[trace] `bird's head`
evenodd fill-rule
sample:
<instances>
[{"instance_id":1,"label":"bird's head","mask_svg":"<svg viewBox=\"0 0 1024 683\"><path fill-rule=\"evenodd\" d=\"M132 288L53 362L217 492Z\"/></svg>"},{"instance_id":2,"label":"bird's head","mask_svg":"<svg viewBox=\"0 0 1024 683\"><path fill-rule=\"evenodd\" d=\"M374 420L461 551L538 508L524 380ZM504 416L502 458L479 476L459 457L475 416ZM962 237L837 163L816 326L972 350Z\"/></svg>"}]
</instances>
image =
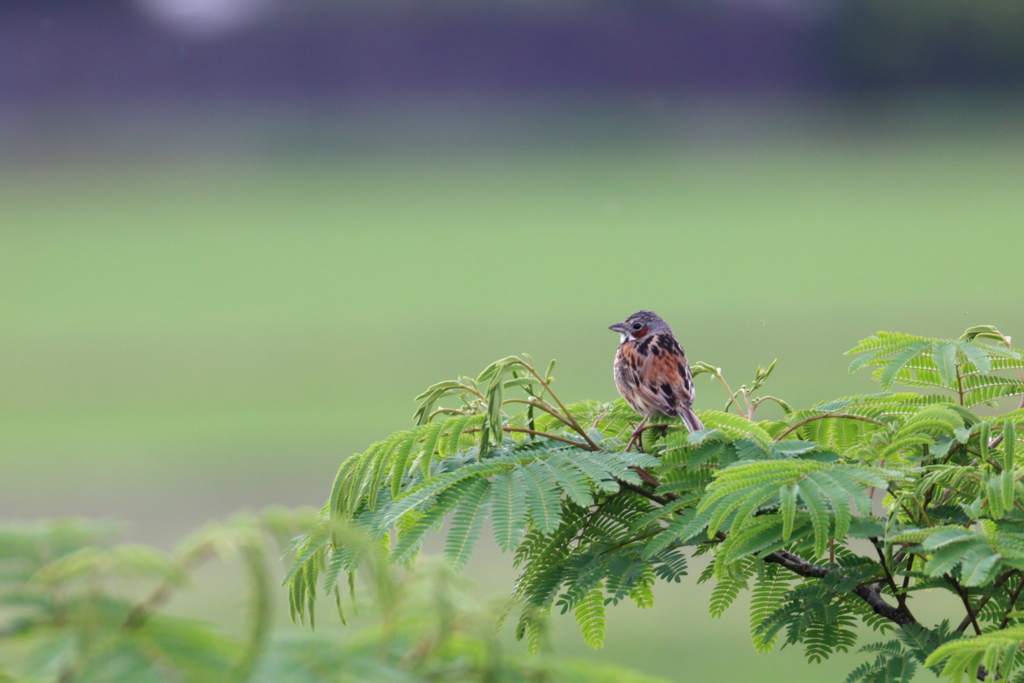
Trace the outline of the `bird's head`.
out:
<instances>
[{"instance_id":1,"label":"bird's head","mask_svg":"<svg viewBox=\"0 0 1024 683\"><path fill-rule=\"evenodd\" d=\"M667 333L672 334L671 330L665 321L652 311L642 310L628 317L625 321L609 326L610 330L620 333L620 343L638 340L650 334Z\"/></svg>"}]
</instances>

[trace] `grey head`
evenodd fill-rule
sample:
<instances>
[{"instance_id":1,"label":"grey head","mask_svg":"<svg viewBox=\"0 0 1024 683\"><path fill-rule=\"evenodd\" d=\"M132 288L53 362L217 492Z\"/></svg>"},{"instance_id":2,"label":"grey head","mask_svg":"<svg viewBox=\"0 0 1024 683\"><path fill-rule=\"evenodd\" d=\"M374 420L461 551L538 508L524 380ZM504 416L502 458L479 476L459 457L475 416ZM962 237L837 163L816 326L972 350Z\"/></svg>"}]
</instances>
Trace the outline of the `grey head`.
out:
<instances>
[{"instance_id":1,"label":"grey head","mask_svg":"<svg viewBox=\"0 0 1024 683\"><path fill-rule=\"evenodd\" d=\"M620 343L636 340L652 334L667 333L672 335L672 330L664 320L652 311L641 310L628 317L625 321L609 326L610 330L620 333L621 338Z\"/></svg>"}]
</instances>

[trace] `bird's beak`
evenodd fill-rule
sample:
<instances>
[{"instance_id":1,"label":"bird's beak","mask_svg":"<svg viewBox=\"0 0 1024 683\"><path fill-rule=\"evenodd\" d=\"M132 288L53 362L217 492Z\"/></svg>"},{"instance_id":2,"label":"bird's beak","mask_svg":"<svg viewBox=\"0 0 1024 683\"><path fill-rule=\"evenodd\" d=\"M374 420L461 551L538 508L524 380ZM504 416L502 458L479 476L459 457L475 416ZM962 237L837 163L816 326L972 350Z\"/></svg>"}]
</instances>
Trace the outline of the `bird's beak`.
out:
<instances>
[{"instance_id":1,"label":"bird's beak","mask_svg":"<svg viewBox=\"0 0 1024 683\"><path fill-rule=\"evenodd\" d=\"M627 328L625 323L617 323L610 326L609 329L618 333L623 334L627 333Z\"/></svg>"}]
</instances>

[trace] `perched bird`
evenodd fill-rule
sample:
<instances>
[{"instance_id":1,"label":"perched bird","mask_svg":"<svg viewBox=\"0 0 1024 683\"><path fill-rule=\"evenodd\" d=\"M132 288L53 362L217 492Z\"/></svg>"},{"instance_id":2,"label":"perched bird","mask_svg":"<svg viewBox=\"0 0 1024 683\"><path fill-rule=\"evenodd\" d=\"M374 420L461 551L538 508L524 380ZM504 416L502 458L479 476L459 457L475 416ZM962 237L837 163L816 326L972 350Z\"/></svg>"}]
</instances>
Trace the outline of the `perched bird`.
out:
<instances>
[{"instance_id":1,"label":"perched bird","mask_svg":"<svg viewBox=\"0 0 1024 683\"><path fill-rule=\"evenodd\" d=\"M692 408L695 392L692 376L684 352L667 323L653 312L641 310L620 323L612 325L608 328L622 336L614 362L614 378L618 391L634 410L644 418L633 434L628 448L639 439L648 418L658 415L681 417L690 432L703 430L704 426Z\"/></svg>"}]
</instances>

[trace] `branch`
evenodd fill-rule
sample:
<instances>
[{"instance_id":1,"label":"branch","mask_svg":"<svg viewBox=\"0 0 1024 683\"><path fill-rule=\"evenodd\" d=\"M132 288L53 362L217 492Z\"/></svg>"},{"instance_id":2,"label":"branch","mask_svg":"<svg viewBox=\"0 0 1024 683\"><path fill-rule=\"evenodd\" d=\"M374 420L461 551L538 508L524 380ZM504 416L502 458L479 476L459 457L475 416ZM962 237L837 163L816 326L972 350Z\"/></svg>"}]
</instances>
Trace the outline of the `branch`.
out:
<instances>
[{"instance_id":1,"label":"branch","mask_svg":"<svg viewBox=\"0 0 1024 683\"><path fill-rule=\"evenodd\" d=\"M812 421L831 418L842 419L851 419L861 421L869 422L877 425L884 426L884 423L878 421L873 419L857 415L847 414L838 414L827 413L819 415L813 416L803 419L781 433L774 441L777 443L794 431L806 424Z\"/></svg>"},{"instance_id":2,"label":"branch","mask_svg":"<svg viewBox=\"0 0 1024 683\"><path fill-rule=\"evenodd\" d=\"M473 415L474 413L468 411L460 410L452 408L438 408L429 415L426 422L430 422L436 415L441 414Z\"/></svg>"},{"instance_id":3,"label":"branch","mask_svg":"<svg viewBox=\"0 0 1024 683\"><path fill-rule=\"evenodd\" d=\"M1009 570L993 584L992 589L995 590L1001 587L1015 572ZM962 633L971 623L970 616L964 618L955 630ZM993 597L989 595L982 598L977 605L976 610L978 613ZM1020 586L1024 586L1024 581L1022 581ZM1018 592L1021 589L1018 586Z\"/></svg>"},{"instance_id":4,"label":"branch","mask_svg":"<svg viewBox=\"0 0 1024 683\"><path fill-rule=\"evenodd\" d=\"M879 615L901 626L918 623L903 601L899 606L893 606L884 601L878 588L861 583L851 591L866 602ZM816 565L786 551L780 550L764 556L764 561L778 564L800 576L808 578L823 578L828 574L839 570ZM621 487L645 497L663 506L679 498L671 493L661 496L652 492L641 486L618 480ZM725 534L719 532L719 540L724 540Z\"/></svg>"},{"instance_id":5,"label":"branch","mask_svg":"<svg viewBox=\"0 0 1024 683\"><path fill-rule=\"evenodd\" d=\"M601 450L599 446L594 442L557 395L551 390L550 385L533 367L520 361L520 364L527 368L537 379L543 388L555 401L561 409L566 419L569 420L569 426L582 436L587 443L590 444L592 450Z\"/></svg>"},{"instance_id":6,"label":"branch","mask_svg":"<svg viewBox=\"0 0 1024 683\"><path fill-rule=\"evenodd\" d=\"M573 424L565 417L546 402L539 398L531 395L529 399L510 398L503 401L503 403L520 403L539 408L562 422L566 425L572 428Z\"/></svg>"},{"instance_id":7,"label":"branch","mask_svg":"<svg viewBox=\"0 0 1024 683\"><path fill-rule=\"evenodd\" d=\"M543 432L523 428L504 426L502 431L524 433L556 440L588 450L593 450L589 444L579 442L574 440ZM478 431L480 430L466 430L467 432Z\"/></svg>"},{"instance_id":8,"label":"branch","mask_svg":"<svg viewBox=\"0 0 1024 683\"><path fill-rule=\"evenodd\" d=\"M663 532L663 527L658 529L624 541L604 550L599 554L603 555L626 546L655 536Z\"/></svg>"},{"instance_id":9,"label":"branch","mask_svg":"<svg viewBox=\"0 0 1024 683\"><path fill-rule=\"evenodd\" d=\"M586 450L602 450L598 448L596 449L591 448L589 444L580 442L548 433L525 428L511 427L506 425L501 428L506 432L511 432L524 433L542 437L559 441L582 448ZM478 433L482 430L479 428L471 428L465 430L465 434Z\"/></svg>"},{"instance_id":10,"label":"branch","mask_svg":"<svg viewBox=\"0 0 1024 683\"><path fill-rule=\"evenodd\" d=\"M900 592L896 584L893 576L886 562L886 558L882 548L873 537L872 542L879 557L879 561L885 575L886 582L890 588L900 607L905 609L905 597Z\"/></svg>"},{"instance_id":11,"label":"branch","mask_svg":"<svg viewBox=\"0 0 1024 683\"><path fill-rule=\"evenodd\" d=\"M908 560L906 568L906 573L904 577L903 586L904 594L907 589L910 583L911 577L910 573L912 570L914 562L916 556L914 554L910 554Z\"/></svg>"},{"instance_id":12,"label":"branch","mask_svg":"<svg viewBox=\"0 0 1024 683\"><path fill-rule=\"evenodd\" d=\"M1000 444L1003 440L1003 436L1000 432L1000 434L992 438L989 443L989 448L994 448ZM1020 402L1019 403L1017 409L1018 410L1024 409L1024 393L1022 393ZM1024 381L1024 372L1018 367L1018 372L1021 376L1022 381Z\"/></svg>"},{"instance_id":13,"label":"branch","mask_svg":"<svg viewBox=\"0 0 1024 683\"><path fill-rule=\"evenodd\" d=\"M663 506L678 498L673 494L668 494L665 496L661 496L650 491L643 487L621 480L616 480L622 488L626 489L649 499Z\"/></svg>"},{"instance_id":14,"label":"branch","mask_svg":"<svg viewBox=\"0 0 1024 683\"><path fill-rule=\"evenodd\" d=\"M730 398L725 407L725 412L728 412L729 407L733 404L737 405L737 410L742 411L742 409L738 401L737 401L735 393L733 392L723 376L718 372L716 367L716 372L712 372L708 371L709 373L718 378L727 392Z\"/></svg>"},{"instance_id":15,"label":"branch","mask_svg":"<svg viewBox=\"0 0 1024 683\"><path fill-rule=\"evenodd\" d=\"M960 371L961 363L955 363L955 370L957 386L955 389L958 395L959 404L962 406L964 405L964 392L962 384L962 376Z\"/></svg>"},{"instance_id":16,"label":"branch","mask_svg":"<svg viewBox=\"0 0 1024 683\"><path fill-rule=\"evenodd\" d=\"M916 620L906 607L899 607L893 606L884 601L879 590L867 584L862 584L855 587L852 592L873 608L875 613L889 620L902 627L911 624L917 624ZM808 578L823 578L839 569L825 567L811 563L787 551L779 550L764 556L764 561L778 564L800 576Z\"/></svg>"},{"instance_id":17,"label":"branch","mask_svg":"<svg viewBox=\"0 0 1024 683\"><path fill-rule=\"evenodd\" d=\"M969 592L960 585L958 581L947 573L944 577L947 582L951 584L963 602L969 622L973 627L977 635L981 635L981 629L976 617L976 611L971 607L969 599Z\"/></svg>"},{"instance_id":18,"label":"branch","mask_svg":"<svg viewBox=\"0 0 1024 683\"><path fill-rule=\"evenodd\" d=\"M1006 610L999 626L999 630L1006 628L1010 620L1010 615L1014 610L1018 598L1023 587L1024 589L1024 577L1022 577L1012 595L1009 605Z\"/></svg>"}]
</instances>

